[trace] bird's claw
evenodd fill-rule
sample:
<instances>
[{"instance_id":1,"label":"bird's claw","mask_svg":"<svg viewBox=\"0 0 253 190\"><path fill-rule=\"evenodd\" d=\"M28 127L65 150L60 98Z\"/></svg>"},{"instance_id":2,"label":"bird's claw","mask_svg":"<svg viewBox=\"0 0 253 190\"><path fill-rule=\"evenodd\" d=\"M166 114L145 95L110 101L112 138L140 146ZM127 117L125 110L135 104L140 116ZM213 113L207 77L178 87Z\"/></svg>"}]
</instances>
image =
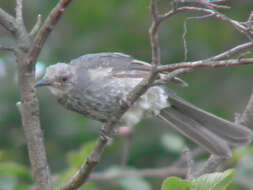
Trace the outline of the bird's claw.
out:
<instances>
[{"instance_id":1,"label":"bird's claw","mask_svg":"<svg viewBox=\"0 0 253 190\"><path fill-rule=\"evenodd\" d=\"M103 127L99 130L99 134L101 135L99 135L101 140L103 141L107 141L108 144L111 144L112 143L112 139L113 137L118 135L119 133L117 129L115 129L110 133L112 134L107 134L107 133L104 127Z\"/></svg>"},{"instance_id":2,"label":"bird's claw","mask_svg":"<svg viewBox=\"0 0 253 190\"><path fill-rule=\"evenodd\" d=\"M131 103L127 100L127 97L123 97L121 100L121 105L128 108L131 107Z\"/></svg>"},{"instance_id":3,"label":"bird's claw","mask_svg":"<svg viewBox=\"0 0 253 190\"><path fill-rule=\"evenodd\" d=\"M99 135L101 140L106 141L108 141L112 138L107 135L104 127L102 127L99 131Z\"/></svg>"}]
</instances>

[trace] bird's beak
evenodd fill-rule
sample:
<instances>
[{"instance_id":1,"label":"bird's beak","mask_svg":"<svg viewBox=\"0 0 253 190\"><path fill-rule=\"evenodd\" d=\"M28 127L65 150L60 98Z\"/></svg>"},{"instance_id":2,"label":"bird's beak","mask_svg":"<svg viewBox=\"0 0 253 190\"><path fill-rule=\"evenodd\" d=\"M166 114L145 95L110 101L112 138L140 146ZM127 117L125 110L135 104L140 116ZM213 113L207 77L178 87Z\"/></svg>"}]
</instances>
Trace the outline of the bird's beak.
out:
<instances>
[{"instance_id":1,"label":"bird's beak","mask_svg":"<svg viewBox=\"0 0 253 190\"><path fill-rule=\"evenodd\" d=\"M44 78L40 80L35 83L34 86L35 87L48 86L52 84L53 83L49 80Z\"/></svg>"}]
</instances>

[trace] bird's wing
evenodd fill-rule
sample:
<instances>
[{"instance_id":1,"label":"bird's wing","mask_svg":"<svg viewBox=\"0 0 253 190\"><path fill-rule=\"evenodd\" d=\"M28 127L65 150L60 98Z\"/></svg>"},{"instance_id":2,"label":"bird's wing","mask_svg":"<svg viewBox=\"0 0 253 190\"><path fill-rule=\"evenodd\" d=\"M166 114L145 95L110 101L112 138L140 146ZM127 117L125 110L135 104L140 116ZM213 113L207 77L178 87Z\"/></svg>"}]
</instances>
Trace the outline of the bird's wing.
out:
<instances>
[{"instance_id":1,"label":"bird's wing","mask_svg":"<svg viewBox=\"0 0 253 190\"><path fill-rule=\"evenodd\" d=\"M109 77L124 78L143 78L147 77L152 68L151 64L148 63L143 61L137 60L130 56L122 53L118 53L114 52L115 53L106 52L108 53L101 53L87 54L71 61L70 65L71 64L76 66L78 70L86 70L82 73L89 71L89 73L97 79L97 77L102 78L109 76ZM185 87L186 82L185 82L180 79L176 77L170 81L178 85Z\"/></svg>"},{"instance_id":2,"label":"bird's wing","mask_svg":"<svg viewBox=\"0 0 253 190\"><path fill-rule=\"evenodd\" d=\"M148 71L151 69L151 65L145 62L136 60L130 56L125 54L119 53L96 53L94 54L87 54L71 61L71 64L78 65L89 70L90 69L111 69L114 73L121 72L126 71L124 72L136 70L143 71Z\"/></svg>"}]
</instances>

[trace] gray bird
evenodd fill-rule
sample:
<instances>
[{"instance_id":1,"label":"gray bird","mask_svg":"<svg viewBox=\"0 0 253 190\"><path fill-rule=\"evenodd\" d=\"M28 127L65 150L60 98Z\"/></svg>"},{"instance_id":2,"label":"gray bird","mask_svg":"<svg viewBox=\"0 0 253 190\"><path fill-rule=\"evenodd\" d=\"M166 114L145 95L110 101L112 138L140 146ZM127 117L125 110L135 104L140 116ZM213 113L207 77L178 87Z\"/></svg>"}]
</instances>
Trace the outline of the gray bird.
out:
<instances>
[{"instance_id":1,"label":"gray bird","mask_svg":"<svg viewBox=\"0 0 253 190\"><path fill-rule=\"evenodd\" d=\"M120 110L124 99L131 90L144 78L148 75L152 65L145 62L133 59L131 56L119 53L98 53L85 55L73 60L69 63L58 63L48 67L44 76L40 81L36 82L35 87L43 86L47 86L60 104L68 109L79 113L90 118L103 122L107 122L111 118ZM135 126L141 119L149 117L157 117L163 120L170 126L210 152L221 157L231 157L231 145L244 145L249 143L252 137L252 133L248 128L223 119L194 106L177 96L164 85L157 85L149 88L129 109L122 117L118 125L121 126ZM185 85L180 79L174 78L173 81ZM157 77L162 77L162 73Z\"/></svg>"}]
</instances>

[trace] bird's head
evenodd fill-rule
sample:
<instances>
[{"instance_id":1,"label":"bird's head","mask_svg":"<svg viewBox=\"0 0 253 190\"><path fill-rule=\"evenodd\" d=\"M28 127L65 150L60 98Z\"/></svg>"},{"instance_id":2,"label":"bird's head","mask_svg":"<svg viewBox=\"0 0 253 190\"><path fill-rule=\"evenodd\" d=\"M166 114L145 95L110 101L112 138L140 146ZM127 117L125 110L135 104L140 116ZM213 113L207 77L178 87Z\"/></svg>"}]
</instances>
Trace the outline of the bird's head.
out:
<instances>
[{"instance_id":1,"label":"bird's head","mask_svg":"<svg viewBox=\"0 0 253 190\"><path fill-rule=\"evenodd\" d=\"M72 67L71 66L71 65L64 63L58 63L54 65L48 67L44 76L41 80L37 81L34 86L37 87L47 86L53 94L57 96L61 96L66 94L73 88L74 82L74 72Z\"/></svg>"}]
</instances>

